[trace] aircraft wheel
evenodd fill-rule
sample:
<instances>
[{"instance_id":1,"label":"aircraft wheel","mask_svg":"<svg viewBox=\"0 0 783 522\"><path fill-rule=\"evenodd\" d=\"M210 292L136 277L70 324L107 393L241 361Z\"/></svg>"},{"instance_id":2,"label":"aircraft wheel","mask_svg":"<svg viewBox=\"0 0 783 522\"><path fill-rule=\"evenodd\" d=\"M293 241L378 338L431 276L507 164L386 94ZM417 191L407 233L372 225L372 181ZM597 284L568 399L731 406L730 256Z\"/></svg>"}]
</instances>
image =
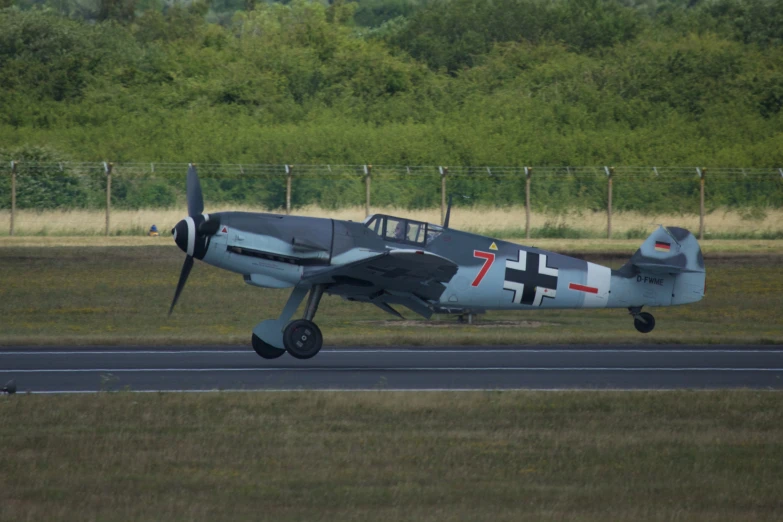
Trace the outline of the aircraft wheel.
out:
<instances>
[{"instance_id":1,"label":"aircraft wheel","mask_svg":"<svg viewBox=\"0 0 783 522\"><path fill-rule=\"evenodd\" d=\"M304 319L292 321L288 324L283 333L283 341L288 352L294 357L300 359L308 359L316 355L322 347L323 339L321 332L317 325L311 321Z\"/></svg>"},{"instance_id":2,"label":"aircraft wheel","mask_svg":"<svg viewBox=\"0 0 783 522\"><path fill-rule=\"evenodd\" d=\"M641 312L634 317L634 325L637 330L641 333L649 333L654 329L655 325L655 320L652 314L645 312Z\"/></svg>"},{"instance_id":3,"label":"aircraft wheel","mask_svg":"<svg viewBox=\"0 0 783 522\"><path fill-rule=\"evenodd\" d=\"M282 356L286 350L277 348L265 342L254 333L252 336L252 345L256 353L264 359L274 359Z\"/></svg>"}]
</instances>

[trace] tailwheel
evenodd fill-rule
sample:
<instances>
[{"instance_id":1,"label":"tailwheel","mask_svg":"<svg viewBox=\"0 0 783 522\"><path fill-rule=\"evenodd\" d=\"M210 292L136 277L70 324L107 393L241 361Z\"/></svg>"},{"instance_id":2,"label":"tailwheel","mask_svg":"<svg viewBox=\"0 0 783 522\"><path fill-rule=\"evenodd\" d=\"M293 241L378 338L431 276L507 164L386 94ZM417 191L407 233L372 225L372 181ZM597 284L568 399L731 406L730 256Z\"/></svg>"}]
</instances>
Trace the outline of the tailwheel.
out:
<instances>
[{"instance_id":1,"label":"tailwheel","mask_svg":"<svg viewBox=\"0 0 783 522\"><path fill-rule=\"evenodd\" d=\"M655 320L652 314L645 312L641 312L634 315L634 325L637 330L641 333L649 333L654 329L655 325Z\"/></svg>"},{"instance_id":2,"label":"tailwheel","mask_svg":"<svg viewBox=\"0 0 783 522\"><path fill-rule=\"evenodd\" d=\"M294 357L300 359L308 359L314 356L320 351L323 342L323 338L320 330L314 322L306 319L300 319L291 322L286 327L283 333L283 342L288 352Z\"/></svg>"},{"instance_id":3,"label":"tailwheel","mask_svg":"<svg viewBox=\"0 0 783 522\"><path fill-rule=\"evenodd\" d=\"M277 348L265 342L259 337L253 333L252 338L252 345L256 353L263 358L268 359L274 359L282 356L286 350Z\"/></svg>"}]
</instances>

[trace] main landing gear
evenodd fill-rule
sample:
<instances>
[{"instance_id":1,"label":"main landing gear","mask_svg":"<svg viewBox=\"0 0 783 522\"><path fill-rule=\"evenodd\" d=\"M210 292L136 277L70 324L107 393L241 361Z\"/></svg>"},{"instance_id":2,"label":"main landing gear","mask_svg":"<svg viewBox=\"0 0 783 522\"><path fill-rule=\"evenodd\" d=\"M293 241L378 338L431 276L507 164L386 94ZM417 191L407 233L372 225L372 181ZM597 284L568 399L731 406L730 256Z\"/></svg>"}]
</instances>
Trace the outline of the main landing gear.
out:
<instances>
[{"instance_id":1,"label":"main landing gear","mask_svg":"<svg viewBox=\"0 0 783 522\"><path fill-rule=\"evenodd\" d=\"M326 285L316 285L311 288L305 287L295 287L278 320L267 320L260 323L254 328L252 338L252 345L257 354L266 359L275 359L287 351L294 357L300 359L308 359L316 355L322 347L323 339L320 329L313 321ZM288 322L305 296L310 290L304 318Z\"/></svg>"},{"instance_id":2,"label":"main landing gear","mask_svg":"<svg viewBox=\"0 0 783 522\"><path fill-rule=\"evenodd\" d=\"M290 322L283 333L283 338L286 349L293 357L300 359L307 359L313 357L320 351L323 341L321 331L315 323L306 319L301 319Z\"/></svg>"},{"instance_id":3,"label":"main landing gear","mask_svg":"<svg viewBox=\"0 0 783 522\"><path fill-rule=\"evenodd\" d=\"M310 292L305 312L305 318L293 321L287 325L283 333L283 340L286 350L294 357L300 359L308 359L316 355L321 349L323 342L323 338L320 330L316 324L312 321L315 315L322 296L324 291L324 285L315 285Z\"/></svg>"},{"instance_id":4,"label":"main landing gear","mask_svg":"<svg viewBox=\"0 0 783 522\"><path fill-rule=\"evenodd\" d=\"M641 307L629 307L629 311L634 319L634 327L641 333L649 333L655 328L655 320L652 314L645 312L641 312Z\"/></svg>"}]
</instances>

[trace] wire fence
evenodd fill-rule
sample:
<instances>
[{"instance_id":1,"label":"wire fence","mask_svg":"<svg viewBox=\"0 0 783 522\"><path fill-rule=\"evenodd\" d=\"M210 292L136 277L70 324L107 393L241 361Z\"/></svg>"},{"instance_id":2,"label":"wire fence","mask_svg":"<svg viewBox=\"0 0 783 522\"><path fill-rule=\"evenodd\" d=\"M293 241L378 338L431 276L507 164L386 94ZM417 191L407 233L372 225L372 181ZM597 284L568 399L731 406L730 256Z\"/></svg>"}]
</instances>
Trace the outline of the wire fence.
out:
<instances>
[{"instance_id":1,"label":"wire fence","mask_svg":"<svg viewBox=\"0 0 783 522\"><path fill-rule=\"evenodd\" d=\"M607 212L607 237L612 235L612 213L618 211L699 213L699 235L703 236L705 214L717 208L783 208L783 169L670 167L555 167L351 165L198 164L198 169L207 208L230 205L290 212L294 209L313 204L328 209L363 206L368 216L374 207L394 207L408 209L440 209L442 221L449 196L453 197L455 207L499 207L524 206L527 213L525 227L529 236L530 210L555 213L576 209ZM52 163L14 161L0 165L0 213L8 213L10 235L14 235L19 211L105 211L105 234L110 234L112 210L183 208L185 200L185 176L189 165L181 163L148 163L70 162Z\"/></svg>"}]
</instances>

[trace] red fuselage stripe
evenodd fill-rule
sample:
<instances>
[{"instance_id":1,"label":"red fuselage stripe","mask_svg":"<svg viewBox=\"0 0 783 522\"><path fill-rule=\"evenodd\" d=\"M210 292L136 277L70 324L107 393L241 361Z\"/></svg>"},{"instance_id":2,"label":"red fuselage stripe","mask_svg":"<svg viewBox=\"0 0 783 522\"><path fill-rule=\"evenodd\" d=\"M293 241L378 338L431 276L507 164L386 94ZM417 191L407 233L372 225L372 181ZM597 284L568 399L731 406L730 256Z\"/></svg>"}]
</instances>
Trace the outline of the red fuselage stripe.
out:
<instances>
[{"instance_id":1,"label":"red fuselage stripe","mask_svg":"<svg viewBox=\"0 0 783 522\"><path fill-rule=\"evenodd\" d=\"M569 289L580 291L588 293L597 294L598 292L598 288L586 286L584 285L573 283L569 283Z\"/></svg>"}]
</instances>

